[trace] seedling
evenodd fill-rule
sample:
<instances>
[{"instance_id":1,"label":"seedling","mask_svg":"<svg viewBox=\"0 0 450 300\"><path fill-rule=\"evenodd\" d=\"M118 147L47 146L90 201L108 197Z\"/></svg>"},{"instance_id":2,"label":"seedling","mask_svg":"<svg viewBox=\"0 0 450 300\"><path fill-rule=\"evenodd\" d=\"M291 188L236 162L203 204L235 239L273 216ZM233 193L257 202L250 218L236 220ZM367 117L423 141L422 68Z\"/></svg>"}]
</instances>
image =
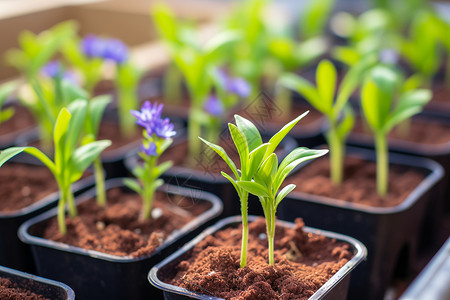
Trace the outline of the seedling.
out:
<instances>
[{"instance_id":1,"label":"seedling","mask_svg":"<svg viewBox=\"0 0 450 300\"><path fill-rule=\"evenodd\" d=\"M239 196L241 204L242 224L242 242L240 264L241 268L245 267L247 262L248 224L247 218L248 200L248 192L258 196L263 206L267 224L267 232L269 244L269 263L273 266L273 245L275 229L275 214L277 206L286 195L296 187L290 184L277 193L287 175L299 164L303 161L324 155L329 150L310 150L306 148L298 148L291 152L283 161L279 167L277 157L274 152L279 144L288 133L308 112L306 112L290 122L286 125L270 139L268 143L263 143L260 133L254 124L248 120L238 115L235 115L236 125L229 123L228 125L230 133L239 155L241 170L237 169L236 164L232 161L223 148L200 138L206 144L218 154L227 164L231 170L235 178L228 174L222 171L221 174L231 182L236 190Z\"/></svg>"},{"instance_id":2,"label":"seedling","mask_svg":"<svg viewBox=\"0 0 450 300\"><path fill-rule=\"evenodd\" d=\"M364 72L376 62L376 57L371 56L351 68L344 78L335 97L337 72L333 64L329 60L324 60L319 63L316 73L316 82L317 88L306 80L293 73L285 74L280 80L280 84L299 93L316 109L326 116L329 126L326 136L330 151L330 175L332 182L336 185L341 185L343 178L343 160L345 156L345 140L352 129L354 124L354 118L353 111L347 102L352 94L359 85Z\"/></svg>"},{"instance_id":3,"label":"seedling","mask_svg":"<svg viewBox=\"0 0 450 300\"><path fill-rule=\"evenodd\" d=\"M12 147L0 152L0 167L8 160L18 154L24 152L29 154L35 157L43 163L53 174L58 184L59 188L60 196L58 204L58 213L57 217L59 229L62 234L65 234L67 230L65 220L65 207L67 204L70 217L75 217L77 212L71 187L72 184L79 180L85 171L100 154L103 150L112 143L108 140L96 141L88 143L80 147L77 147L85 122L88 104L86 100L78 100L71 103L68 108L62 108L57 118L53 133L53 139L55 152L53 161L46 155L38 149L34 147Z\"/></svg>"},{"instance_id":4,"label":"seedling","mask_svg":"<svg viewBox=\"0 0 450 300\"><path fill-rule=\"evenodd\" d=\"M143 166L137 165L133 170L133 175L139 180L127 179L124 181L127 186L139 194L143 201L143 207L141 216L142 220L146 220L150 218L155 190L165 182L161 179L159 179L160 175L172 166L172 161L167 161L157 166L157 161L162 154L172 143L171 137L175 135L174 126L168 118L163 119L161 116L163 104L154 103L153 105L148 101L146 101L140 111L131 111L132 115L138 119L137 124L145 128L143 131L143 141L139 155L144 162Z\"/></svg>"},{"instance_id":5,"label":"seedling","mask_svg":"<svg viewBox=\"0 0 450 300\"><path fill-rule=\"evenodd\" d=\"M316 37L322 35L324 31L326 24L329 19L330 14L333 9L335 4L335 0L310 0L299 18L299 29L301 38L306 39Z\"/></svg>"},{"instance_id":6,"label":"seedling","mask_svg":"<svg viewBox=\"0 0 450 300\"><path fill-rule=\"evenodd\" d=\"M15 112L13 107L10 107L3 109L2 108L8 98L15 89L17 84L14 82L9 82L11 83L6 83L0 86L0 125L5 122L9 120L14 114L14 112Z\"/></svg>"},{"instance_id":7,"label":"seedling","mask_svg":"<svg viewBox=\"0 0 450 300\"><path fill-rule=\"evenodd\" d=\"M362 110L366 120L374 135L377 161L377 191L379 195L384 196L388 193L388 165L389 167L388 155L387 136L394 126L408 119L414 115L421 112L424 106L431 98L431 91L424 89L416 89L404 91L399 90L404 86L400 73L393 68L382 65L379 65L372 69L364 84L361 92Z\"/></svg>"}]
</instances>

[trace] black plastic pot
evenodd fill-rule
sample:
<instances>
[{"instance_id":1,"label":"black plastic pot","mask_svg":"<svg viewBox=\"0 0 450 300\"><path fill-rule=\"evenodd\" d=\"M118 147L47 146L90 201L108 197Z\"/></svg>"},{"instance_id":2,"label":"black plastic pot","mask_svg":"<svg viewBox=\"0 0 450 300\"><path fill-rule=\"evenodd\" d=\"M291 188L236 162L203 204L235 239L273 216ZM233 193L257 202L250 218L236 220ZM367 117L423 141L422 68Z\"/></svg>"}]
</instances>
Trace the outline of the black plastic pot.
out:
<instances>
[{"instance_id":1,"label":"black plastic pot","mask_svg":"<svg viewBox=\"0 0 450 300\"><path fill-rule=\"evenodd\" d=\"M144 257L116 256L107 254L96 251L88 250L44 239L35 235L40 223L57 215L56 209L50 211L26 222L19 228L19 238L31 246L38 273L42 276L62 281L70 285L81 299L157 299L162 296L159 291L150 287L145 279L149 269L158 262L177 249L214 221L221 212L222 208L221 201L214 195L200 191L192 190L177 186L164 185L159 189L169 194L188 196L193 201L203 201L211 203L211 208L186 225L181 229L173 232L155 252ZM117 178L106 181L106 189L117 187L123 187L122 178ZM76 199L77 203L87 200L95 195L95 189L91 189Z\"/></svg>"},{"instance_id":2,"label":"black plastic pot","mask_svg":"<svg viewBox=\"0 0 450 300\"><path fill-rule=\"evenodd\" d=\"M438 185L442 179L444 173L442 167L437 163L428 159L390 153L389 158L391 165L407 166L412 167L423 173L426 177L402 203L393 207L374 207L294 191L283 200L278 209L278 214L281 219L290 221L302 216L306 224L325 230L330 230L351 236L361 241L368 248L368 259L356 270L351 282L349 299L382 299L396 267L398 271L406 272L410 261L414 261L426 211L429 202L434 200L439 192ZM375 162L375 153L368 149L347 147L347 156L354 156ZM297 171L301 172L301 168Z\"/></svg>"},{"instance_id":3,"label":"black plastic pot","mask_svg":"<svg viewBox=\"0 0 450 300\"><path fill-rule=\"evenodd\" d=\"M237 193L232 184L218 172L209 170L202 171L182 166L173 166L161 176L167 184L182 186L189 188L197 189L212 193L218 196L223 202L224 207L221 217L227 217L233 215L240 214L240 201ZM295 140L287 136L280 144L277 153L279 157L283 158L297 146ZM138 161L138 155L135 153L131 153L125 160L128 170L132 170ZM249 214L263 215L261 205L249 205ZM171 148L180 144L186 142L186 138L182 137L175 140ZM229 154L230 148L226 147L226 150ZM233 148L234 144L229 146ZM218 160L222 158L217 156ZM258 201L256 197L254 201ZM201 164L200 160L198 163Z\"/></svg>"},{"instance_id":4,"label":"black plastic pot","mask_svg":"<svg viewBox=\"0 0 450 300\"><path fill-rule=\"evenodd\" d=\"M439 219L443 217L443 211L450 211L450 203L448 200L450 197L450 172L450 140L446 143L433 145L427 144L416 143L403 140L389 138L389 151L397 153L423 157L431 159L439 163L445 169L444 177L440 186L441 193L429 202L427 209L425 224L427 233L423 236L422 247L426 247L434 238L432 233L435 229L438 223ZM359 147L374 148L374 144L373 137L369 135L361 133L351 133L348 138L348 144ZM424 123L431 121L440 123L446 126L450 129L450 117L434 116L427 114L420 114L412 119L413 122Z\"/></svg>"},{"instance_id":5,"label":"black plastic pot","mask_svg":"<svg viewBox=\"0 0 450 300\"><path fill-rule=\"evenodd\" d=\"M408 288L400 298L400 300L410 300L433 299L450 299L450 237L439 251L433 258L431 261L419 275Z\"/></svg>"},{"instance_id":6,"label":"black plastic pot","mask_svg":"<svg viewBox=\"0 0 450 300\"><path fill-rule=\"evenodd\" d=\"M43 296L49 299L56 300L74 300L75 296L74 291L70 287L63 283L47 279L1 266L0 267L0 277L7 278L17 285L18 287L35 293Z\"/></svg>"},{"instance_id":7,"label":"black plastic pot","mask_svg":"<svg viewBox=\"0 0 450 300\"><path fill-rule=\"evenodd\" d=\"M35 272L35 268L31 253L30 247L19 240L17 232L22 223L54 207L57 205L57 200L58 192L51 194L39 201L19 210L12 212L0 212L0 265L32 273ZM25 165L31 168L35 168L44 167L36 160L26 155L21 155L6 163L16 165L20 164ZM84 191L88 185L89 186L93 184L93 176L83 179L73 186L74 195Z\"/></svg>"},{"instance_id":8,"label":"black plastic pot","mask_svg":"<svg viewBox=\"0 0 450 300\"><path fill-rule=\"evenodd\" d=\"M191 299L222 299L192 292L180 287L165 283L158 278L160 272L166 272L170 270L171 266L178 263L184 258L189 255L189 251L197 244L208 236L213 234L218 231L233 226L238 226L241 222L241 216L233 216L222 220L207 229L198 236L176 252L153 267L148 274L148 279L151 284L164 291L164 296L166 300ZM350 274L357 265L365 259L367 253L364 245L360 242L350 237L332 232L324 231L311 228L305 226L304 231L327 236L325 237L336 239L352 245L355 256L324 284L314 295L309 298L310 300L317 299L331 299L335 300L342 299L346 299L347 292L350 279ZM293 223L277 221L277 226L294 227ZM256 216L249 216L250 223L255 220Z\"/></svg>"}]
</instances>

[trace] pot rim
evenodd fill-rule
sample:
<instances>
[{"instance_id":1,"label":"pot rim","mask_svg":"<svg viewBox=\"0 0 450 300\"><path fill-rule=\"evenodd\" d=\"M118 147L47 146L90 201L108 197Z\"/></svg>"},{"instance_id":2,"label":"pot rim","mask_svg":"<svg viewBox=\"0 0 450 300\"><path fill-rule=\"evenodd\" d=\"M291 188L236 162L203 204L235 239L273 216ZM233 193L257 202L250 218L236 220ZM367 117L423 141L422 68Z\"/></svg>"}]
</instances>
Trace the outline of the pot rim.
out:
<instances>
[{"instance_id":1,"label":"pot rim","mask_svg":"<svg viewBox=\"0 0 450 300\"><path fill-rule=\"evenodd\" d=\"M154 266L149 272L147 277L150 283L160 289L170 292L183 295L187 295L193 298L202 299L218 300L223 298L213 297L193 292L183 288L162 282L158 277L158 271L162 268L193 248L197 244L209 235L211 235L230 224L236 223L240 223L242 219L241 216L232 216L221 220L215 224L206 229L195 238L175 252ZM367 257L367 248L359 241L346 235L324 230L309 227L305 225L304 230L307 232L326 236L328 238L343 241L354 246L355 256L350 260L323 285L309 298L309 300L320 299L324 296L346 276L361 262ZM277 219L277 225L285 226L290 228L294 227L294 223L283 221ZM256 216L248 216L248 220L252 222L258 217Z\"/></svg>"},{"instance_id":2,"label":"pot rim","mask_svg":"<svg viewBox=\"0 0 450 300\"><path fill-rule=\"evenodd\" d=\"M168 247L187 232L194 229L200 224L207 222L217 216L222 212L223 206L221 200L215 195L200 190L196 190L179 186L163 184L158 190L170 194L187 196L194 191L196 199L206 201L211 203L212 207L181 228L172 232L156 250L150 254L138 257L126 256L119 256L105 253L93 250L89 250L59 242L54 241L31 235L28 231L32 226L56 216L57 214L57 208L54 208L23 223L18 230L19 239L26 244L49 248L72 253L79 255L95 258L102 260L120 263L130 263L144 260L157 255L163 250ZM105 183L105 190L119 186L124 187L123 178L108 179ZM95 194L95 186L77 197L76 203L85 202Z\"/></svg>"}]
</instances>

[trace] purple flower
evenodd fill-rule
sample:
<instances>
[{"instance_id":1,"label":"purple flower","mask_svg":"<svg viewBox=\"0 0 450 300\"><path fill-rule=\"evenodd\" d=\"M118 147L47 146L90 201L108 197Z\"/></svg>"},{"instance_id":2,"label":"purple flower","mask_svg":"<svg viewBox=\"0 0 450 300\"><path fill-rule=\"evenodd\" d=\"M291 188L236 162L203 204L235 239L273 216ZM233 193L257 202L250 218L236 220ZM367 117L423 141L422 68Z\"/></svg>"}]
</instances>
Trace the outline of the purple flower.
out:
<instances>
[{"instance_id":1,"label":"purple flower","mask_svg":"<svg viewBox=\"0 0 450 300\"><path fill-rule=\"evenodd\" d=\"M116 63L120 64L126 61L128 57L128 49L124 43L117 39L111 39L107 42L107 46L105 49L105 53L104 51L103 56L105 59L109 59L116 62Z\"/></svg>"},{"instance_id":2,"label":"purple flower","mask_svg":"<svg viewBox=\"0 0 450 300\"><path fill-rule=\"evenodd\" d=\"M163 104L159 104L155 102L153 105L147 100L142 107L140 111L132 110L131 114L137 118L137 125L141 126L145 128L149 136L155 135L161 138L169 138L175 135L174 126L167 117L165 120L161 118L162 108L163 110Z\"/></svg>"},{"instance_id":3,"label":"purple flower","mask_svg":"<svg viewBox=\"0 0 450 300\"><path fill-rule=\"evenodd\" d=\"M81 45L82 50L85 55L91 58L102 58L104 55L107 45L104 39L101 38L91 34L89 34L82 40Z\"/></svg>"},{"instance_id":4,"label":"purple flower","mask_svg":"<svg viewBox=\"0 0 450 300\"><path fill-rule=\"evenodd\" d=\"M223 114L224 110L223 104L222 103L215 95L211 95L206 101L204 104L203 109L204 107L205 111L214 116L220 116Z\"/></svg>"},{"instance_id":5,"label":"purple flower","mask_svg":"<svg viewBox=\"0 0 450 300\"><path fill-rule=\"evenodd\" d=\"M141 145L141 151L147 155L150 156L158 156L157 149L157 147L155 143L151 142L148 147L146 147L143 145Z\"/></svg>"},{"instance_id":6,"label":"purple flower","mask_svg":"<svg viewBox=\"0 0 450 300\"><path fill-rule=\"evenodd\" d=\"M221 86L227 91L231 93L233 93L241 97L247 97L250 95L251 89L250 85L243 78L239 77L235 77L233 78L228 75L223 69L217 69L218 80L219 80Z\"/></svg>"},{"instance_id":7,"label":"purple flower","mask_svg":"<svg viewBox=\"0 0 450 300\"><path fill-rule=\"evenodd\" d=\"M45 66L41 68L41 73L46 76L52 78L61 75L62 71L62 67L60 62L58 61L49 61Z\"/></svg>"},{"instance_id":8,"label":"purple flower","mask_svg":"<svg viewBox=\"0 0 450 300\"><path fill-rule=\"evenodd\" d=\"M121 41L117 39L107 39L95 36L96 35L88 35L81 41L81 46L83 53L87 56L91 58L99 58L108 59L120 64L124 62L128 59L128 49L125 44Z\"/></svg>"}]
</instances>

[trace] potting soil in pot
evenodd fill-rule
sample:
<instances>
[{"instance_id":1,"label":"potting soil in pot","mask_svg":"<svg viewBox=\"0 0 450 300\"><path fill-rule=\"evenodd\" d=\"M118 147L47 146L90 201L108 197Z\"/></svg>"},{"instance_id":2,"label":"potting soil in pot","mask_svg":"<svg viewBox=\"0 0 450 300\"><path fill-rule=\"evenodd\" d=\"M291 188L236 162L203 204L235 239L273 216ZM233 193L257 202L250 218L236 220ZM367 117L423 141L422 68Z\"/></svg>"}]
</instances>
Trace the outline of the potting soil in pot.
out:
<instances>
[{"instance_id":1,"label":"potting soil in pot","mask_svg":"<svg viewBox=\"0 0 450 300\"><path fill-rule=\"evenodd\" d=\"M378 196L376 188L376 163L356 158L346 157L344 164L344 179L341 186L335 186L329 178L330 171L329 169L330 163L328 157L324 157L316 160L304 168L299 172L289 177L285 181L285 185L293 183L297 185L296 191L323 196L376 207L390 207L395 206L403 202L407 197L422 181L426 176L412 168L390 165L388 194L384 197Z\"/></svg>"},{"instance_id":2,"label":"potting soil in pot","mask_svg":"<svg viewBox=\"0 0 450 300\"><path fill-rule=\"evenodd\" d=\"M83 248L119 256L128 256L137 257L147 255L155 251L174 230L179 229L209 208L211 203L201 202L193 203L192 200L184 197L157 192L155 198L153 209L153 219L145 221L138 220L141 212L142 202L137 194L123 192L118 187L107 192L107 204L106 208L99 207L93 198L77 206L78 210L78 216L72 219L67 217L67 235L60 234L55 217L44 223L43 228L37 228L36 234L41 235L45 238Z\"/></svg>"},{"instance_id":3,"label":"potting soil in pot","mask_svg":"<svg viewBox=\"0 0 450 300\"><path fill-rule=\"evenodd\" d=\"M14 132L31 126L35 124L34 120L32 116L28 110L24 107L19 105L13 105L15 111L13 116L7 121L1 124L0 129L0 140L2 135Z\"/></svg>"},{"instance_id":4,"label":"potting soil in pot","mask_svg":"<svg viewBox=\"0 0 450 300\"><path fill-rule=\"evenodd\" d=\"M121 134L119 124L112 122L101 122L100 126L97 140L107 139L112 141L112 145L105 149L105 153L112 151L126 145L136 141L142 139L142 133L141 129L135 130L134 134L126 137Z\"/></svg>"},{"instance_id":5,"label":"potting soil in pot","mask_svg":"<svg viewBox=\"0 0 450 300\"><path fill-rule=\"evenodd\" d=\"M249 224L248 262L246 267L240 268L241 227L222 230L203 240L188 253L189 257L183 257L184 260L170 268L161 269L160 279L164 282L179 286L198 293L229 299L307 299L313 294L346 263L354 256L350 245L322 236L302 231L304 225L302 219L297 219L294 228L276 227L275 240L275 266L268 265L268 257L266 231L266 224L264 218L260 218Z\"/></svg>"},{"instance_id":6,"label":"potting soil in pot","mask_svg":"<svg viewBox=\"0 0 450 300\"><path fill-rule=\"evenodd\" d=\"M51 300L43 296L36 294L25 288L19 286L7 278L0 277L0 299L17 300Z\"/></svg>"},{"instance_id":7,"label":"potting soil in pot","mask_svg":"<svg viewBox=\"0 0 450 300\"><path fill-rule=\"evenodd\" d=\"M0 212L13 212L28 206L42 199L47 195L58 190L57 183L49 170L43 166L37 166L7 163L0 168Z\"/></svg>"}]
</instances>

